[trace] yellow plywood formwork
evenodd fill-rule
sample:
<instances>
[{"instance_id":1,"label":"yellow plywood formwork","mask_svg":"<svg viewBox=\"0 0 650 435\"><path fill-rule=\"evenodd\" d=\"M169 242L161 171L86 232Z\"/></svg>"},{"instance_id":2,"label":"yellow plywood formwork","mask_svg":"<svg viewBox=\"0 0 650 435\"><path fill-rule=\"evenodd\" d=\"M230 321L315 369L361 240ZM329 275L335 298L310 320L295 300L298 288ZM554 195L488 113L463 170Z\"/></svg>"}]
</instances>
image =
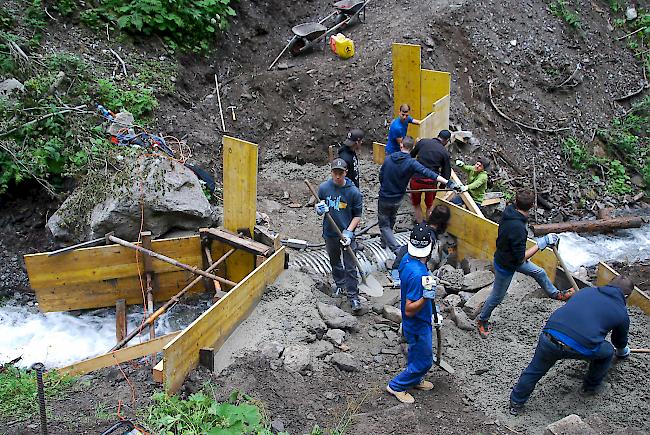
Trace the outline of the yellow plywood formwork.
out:
<instances>
[{"instance_id":1,"label":"yellow plywood formwork","mask_svg":"<svg viewBox=\"0 0 650 435\"><path fill-rule=\"evenodd\" d=\"M143 256L131 249L117 245L79 249L55 256L50 257L45 253L24 256L31 288L35 291L39 306L42 312L97 308L114 306L118 299L125 299L127 304L142 304L143 300L142 282L140 276L144 279ZM156 240L152 241L152 250L188 265L202 267L200 240L198 236L177 238ZM155 294L155 301L167 300L194 278L193 274L167 263L153 259L152 266L160 289ZM219 258L225 252L222 243L213 243L211 252L215 258ZM198 284L192 291L203 291L202 287Z\"/></svg>"},{"instance_id":2,"label":"yellow plywood formwork","mask_svg":"<svg viewBox=\"0 0 650 435\"><path fill-rule=\"evenodd\" d=\"M411 109L410 113L415 119L420 119L421 89L421 47L418 45L394 43L392 46L392 57L394 96L394 117L398 117L400 105L405 103L409 105ZM415 138L419 136L419 126L410 123L407 134Z\"/></svg>"},{"instance_id":3,"label":"yellow plywood formwork","mask_svg":"<svg viewBox=\"0 0 650 435\"><path fill-rule=\"evenodd\" d=\"M385 151L386 145L381 143L375 142L373 142L373 162L382 165L385 159Z\"/></svg>"},{"instance_id":4,"label":"yellow plywood formwork","mask_svg":"<svg viewBox=\"0 0 650 435\"><path fill-rule=\"evenodd\" d=\"M252 238L254 231L256 216L257 184L258 150L258 145L253 143L227 136L223 136L223 159L224 227L228 230L235 232L241 229L248 229ZM249 253L238 251L231 256L226 262L227 278L233 281L238 282L250 273L255 268L255 256Z\"/></svg>"},{"instance_id":5,"label":"yellow plywood formwork","mask_svg":"<svg viewBox=\"0 0 650 435\"><path fill-rule=\"evenodd\" d=\"M424 118L434 111L433 106L437 101L450 95L451 73L423 69L421 71L421 93L420 116ZM426 137L420 131L420 137Z\"/></svg>"},{"instance_id":6,"label":"yellow plywood formwork","mask_svg":"<svg viewBox=\"0 0 650 435\"><path fill-rule=\"evenodd\" d=\"M634 291L627 300L628 304L641 308L646 314L650 314L650 295L641 290L637 287L635 287ZM619 273L603 262L598 263L597 271L596 286L602 286L608 284L614 277L619 276Z\"/></svg>"},{"instance_id":7,"label":"yellow plywood formwork","mask_svg":"<svg viewBox=\"0 0 650 435\"><path fill-rule=\"evenodd\" d=\"M245 278L225 296L205 312L163 349L163 365L165 389L170 395L178 390L187 375L198 364L200 348L211 347L218 349L240 322L244 320L254 308L264 292L265 286L273 282L283 270L285 261L285 247L275 253Z\"/></svg>"},{"instance_id":8,"label":"yellow plywood formwork","mask_svg":"<svg viewBox=\"0 0 650 435\"><path fill-rule=\"evenodd\" d=\"M63 375L76 376L82 375L103 368L112 366L161 351L166 344L167 344L180 333L175 332L122 349L88 359L57 369L58 373Z\"/></svg>"},{"instance_id":9,"label":"yellow plywood formwork","mask_svg":"<svg viewBox=\"0 0 650 435\"><path fill-rule=\"evenodd\" d=\"M447 231L457 238L457 247L459 260L468 257L480 259L492 260L496 247L496 240L498 233L498 225L490 220L480 217L462 208L437 198L433 205L443 204L449 206L451 214ZM555 278L558 262L552 250L548 248L536 254L531 260L546 271L552 282ZM532 247L535 243L532 239L528 239L527 248Z\"/></svg>"}]
</instances>

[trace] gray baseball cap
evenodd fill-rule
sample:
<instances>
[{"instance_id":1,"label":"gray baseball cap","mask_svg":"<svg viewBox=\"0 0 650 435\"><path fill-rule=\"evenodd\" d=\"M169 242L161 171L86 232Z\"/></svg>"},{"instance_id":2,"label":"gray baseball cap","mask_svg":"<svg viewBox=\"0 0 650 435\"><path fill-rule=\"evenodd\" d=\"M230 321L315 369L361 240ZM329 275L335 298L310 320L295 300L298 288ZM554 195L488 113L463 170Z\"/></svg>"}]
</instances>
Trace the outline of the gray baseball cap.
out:
<instances>
[{"instance_id":1,"label":"gray baseball cap","mask_svg":"<svg viewBox=\"0 0 650 435\"><path fill-rule=\"evenodd\" d=\"M335 158L331 163L331 168L332 170L336 169L340 169L347 170L347 164L344 159L339 158Z\"/></svg>"}]
</instances>

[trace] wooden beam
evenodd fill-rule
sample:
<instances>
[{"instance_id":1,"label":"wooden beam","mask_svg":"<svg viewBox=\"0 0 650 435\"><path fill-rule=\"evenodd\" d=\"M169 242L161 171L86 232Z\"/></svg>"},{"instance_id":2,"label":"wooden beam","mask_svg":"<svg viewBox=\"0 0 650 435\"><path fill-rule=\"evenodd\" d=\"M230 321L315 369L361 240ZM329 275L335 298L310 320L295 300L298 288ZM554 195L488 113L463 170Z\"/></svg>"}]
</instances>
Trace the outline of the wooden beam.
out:
<instances>
[{"instance_id":1,"label":"wooden beam","mask_svg":"<svg viewBox=\"0 0 650 435\"><path fill-rule=\"evenodd\" d=\"M248 275L224 297L206 311L163 349L165 389L171 395L179 389L188 373L198 364L201 348L212 347L217 351L239 323L245 319L254 308L261 297L266 286L274 281L284 268L285 258L285 248L281 247L257 269Z\"/></svg>"},{"instance_id":2,"label":"wooden beam","mask_svg":"<svg viewBox=\"0 0 650 435\"><path fill-rule=\"evenodd\" d=\"M650 297L648 294L637 287L635 287L632 293L627 300L628 304L641 308L646 314L650 314ZM598 262L597 271L596 286L602 286L608 284L612 279L620 275L613 268L602 262Z\"/></svg>"},{"instance_id":3,"label":"wooden beam","mask_svg":"<svg viewBox=\"0 0 650 435\"><path fill-rule=\"evenodd\" d=\"M421 119L421 47L418 45L394 43L392 46L392 62L394 95L393 100L393 116L397 118L400 105L406 103L411 107L410 115L417 119ZM413 124L409 124L408 131L408 135L414 137L419 137L419 126Z\"/></svg>"},{"instance_id":4,"label":"wooden beam","mask_svg":"<svg viewBox=\"0 0 650 435\"><path fill-rule=\"evenodd\" d=\"M125 299L120 299L116 301L116 341L118 342L122 341L127 334L126 308L126 303Z\"/></svg>"},{"instance_id":5,"label":"wooden beam","mask_svg":"<svg viewBox=\"0 0 650 435\"><path fill-rule=\"evenodd\" d=\"M605 219L578 221L571 221L555 223L532 225L533 231L536 236L539 236L553 232L559 233L564 232L594 233L610 232L617 229L638 228L648 222L647 218L636 216L629 216L625 217L621 217Z\"/></svg>"},{"instance_id":6,"label":"wooden beam","mask_svg":"<svg viewBox=\"0 0 650 435\"><path fill-rule=\"evenodd\" d=\"M260 225L256 225L254 229L254 236L255 240L268 246L272 247L274 251L278 249L282 246L281 241L279 234L275 234L269 229L265 227Z\"/></svg>"},{"instance_id":7,"label":"wooden beam","mask_svg":"<svg viewBox=\"0 0 650 435\"><path fill-rule=\"evenodd\" d=\"M143 259L146 281L146 292L147 316L151 315L154 310L154 288L155 284L154 281L153 262L151 257L147 255L143 255ZM152 247L151 239L152 233L149 231L145 231L140 233L141 239L142 247L151 251ZM150 339L155 339L155 323L150 324Z\"/></svg>"},{"instance_id":8,"label":"wooden beam","mask_svg":"<svg viewBox=\"0 0 650 435\"><path fill-rule=\"evenodd\" d=\"M384 162L386 156L385 151L386 145L378 142L373 142L373 162L380 165Z\"/></svg>"},{"instance_id":9,"label":"wooden beam","mask_svg":"<svg viewBox=\"0 0 650 435\"><path fill-rule=\"evenodd\" d=\"M77 376L89 373L96 370L146 356L160 351L175 337L180 333L174 332L130 347L87 359L55 370L62 375Z\"/></svg>"},{"instance_id":10,"label":"wooden beam","mask_svg":"<svg viewBox=\"0 0 650 435\"><path fill-rule=\"evenodd\" d=\"M207 237L213 240L217 240L228 245L255 255L269 256L273 252L273 248L249 238L243 237L233 232L218 228L201 228L199 231L200 235Z\"/></svg>"}]
</instances>

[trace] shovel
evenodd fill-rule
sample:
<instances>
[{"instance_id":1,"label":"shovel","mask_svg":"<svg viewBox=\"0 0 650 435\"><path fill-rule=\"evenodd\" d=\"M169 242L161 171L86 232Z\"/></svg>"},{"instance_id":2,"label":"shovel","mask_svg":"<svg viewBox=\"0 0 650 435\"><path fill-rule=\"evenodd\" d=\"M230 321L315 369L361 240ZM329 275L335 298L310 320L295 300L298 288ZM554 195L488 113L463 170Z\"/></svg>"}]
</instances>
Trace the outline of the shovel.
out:
<instances>
[{"instance_id":1,"label":"shovel","mask_svg":"<svg viewBox=\"0 0 650 435\"><path fill-rule=\"evenodd\" d=\"M575 280L566 266L566 265L560 256L558 251L557 244L552 246L553 251L565 274L570 283L573 287L573 288L576 293L579 289Z\"/></svg>"},{"instance_id":2,"label":"shovel","mask_svg":"<svg viewBox=\"0 0 650 435\"><path fill-rule=\"evenodd\" d=\"M362 280L362 282L359 286L359 291L364 293L372 297L381 297L383 294L383 287L373 276L364 274L364 272L355 254L350 245L345 248L352 258L358 270ZM330 214L327 211L325 214L331 225L335 230L342 241L344 239L341 231ZM317 201L319 200L318 194L308 180L304 180L310 191Z\"/></svg>"},{"instance_id":3,"label":"shovel","mask_svg":"<svg viewBox=\"0 0 650 435\"><path fill-rule=\"evenodd\" d=\"M441 325L439 321L436 304L433 302L433 314L435 325L436 335L437 341L436 354L434 357L434 363L447 372L451 374L455 374L455 369L448 364L447 362L442 360L442 338Z\"/></svg>"}]
</instances>

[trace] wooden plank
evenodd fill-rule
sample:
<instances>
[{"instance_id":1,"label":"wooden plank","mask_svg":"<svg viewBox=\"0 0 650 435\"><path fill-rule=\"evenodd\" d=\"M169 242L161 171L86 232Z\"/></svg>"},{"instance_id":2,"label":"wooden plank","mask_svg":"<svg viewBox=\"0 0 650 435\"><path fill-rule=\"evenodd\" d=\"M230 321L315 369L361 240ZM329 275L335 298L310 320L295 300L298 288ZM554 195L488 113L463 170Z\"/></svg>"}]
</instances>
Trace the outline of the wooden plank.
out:
<instances>
[{"instance_id":1,"label":"wooden plank","mask_svg":"<svg viewBox=\"0 0 650 435\"><path fill-rule=\"evenodd\" d=\"M394 107L393 116L397 117L399 113L399 109L400 105L406 103L411 107L410 115L417 119L421 119L421 49L420 45L392 43L392 58L394 97L393 103ZM410 123L407 134L415 138L419 136L419 126Z\"/></svg>"},{"instance_id":2,"label":"wooden plank","mask_svg":"<svg viewBox=\"0 0 650 435\"><path fill-rule=\"evenodd\" d=\"M174 332L139 344L78 362L55 370L59 373L72 376L82 375L103 368L146 356L160 351L174 338L180 333Z\"/></svg>"},{"instance_id":3,"label":"wooden plank","mask_svg":"<svg viewBox=\"0 0 650 435\"><path fill-rule=\"evenodd\" d=\"M224 243L241 250L257 255L268 256L273 248L250 238L246 238L234 233L218 228L201 228L199 231L200 234L210 238Z\"/></svg>"},{"instance_id":4,"label":"wooden plank","mask_svg":"<svg viewBox=\"0 0 650 435\"><path fill-rule=\"evenodd\" d=\"M447 231L456 237L458 243L457 247L459 260L468 257L479 259L493 260L498 232L498 225L490 220L477 216L469 211L436 197L433 205L443 204L448 206L451 214ZM554 281L558 262L552 250L548 248L534 255L531 261L544 269L552 282ZM533 239L528 239L527 248L532 247L535 243Z\"/></svg>"},{"instance_id":5,"label":"wooden plank","mask_svg":"<svg viewBox=\"0 0 650 435\"><path fill-rule=\"evenodd\" d=\"M152 377L154 382L162 384L164 381L164 360L160 360L154 367L152 371Z\"/></svg>"},{"instance_id":6,"label":"wooden plank","mask_svg":"<svg viewBox=\"0 0 650 435\"><path fill-rule=\"evenodd\" d=\"M223 136L223 173L224 211L224 225L225 229L236 232L241 228L247 228L253 235L256 216L258 149L256 144L228 136ZM238 251L227 260L226 267L226 275L231 281L239 282L254 269L255 255L245 252Z\"/></svg>"},{"instance_id":7,"label":"wooden plank","mask_svg":"<svg viewBox=\"0 0 650 435\"><path fill-rule=\"evenodd\" d=\"M433 112L433 106L437 101L446 96L450 95L451 73L445 72L422 69L421 72L421 117L423 118Z\"/></svg>"},{"instance_id":8,"label":"wooden plank","mask_svg":"<svg viewBox=\"0 0 650 435\"><path fill-rule=\"evenodd\" d=\"M116 302L116 341L119 342L123 340L127 334L126 308L126 301L123 299L118 299Z\"/></svg>"},{"instance_id":9,"label":"wooden plank","mask_svg":"<svg viewBox=\"0 0 650 435\"><path fill-rule=\"evenodd\" d=\"M179 389L188 373L198 364L200 349L206 347L212 347L217 351L221 345L228 337L241 321L243 321L254 308L264 292L265 286L273 282L284 268L286 248L282 247L263 263L259 268L248 275L224 297L206 311L163 349L165 389L170 395Z\"/></svg>"},{"instance_id":10,"label":"wooden plank","mask_svg":"<svg viewBox=\"0 0 650 435\"><path fill-rule=\"evenodd\" d=\"M487 198L482 201L481 206L488 206L500 203L502 199L503 198Z\"/></svg>"},{"instance_id":11,"label":"wooden plank","mask_svg":"<svg viewBox=\"0 0 650 435\"><path fill-rule=\"evenodd\" d=\"M260 225L256 225L254 229L254 236L255 240L268 246L272 247L274 251L278 249L282 246L280 236L269 229L265 227Z\"/></svg>"},{"instance_id":12,"label":"wooden plank","mask_svg":"<svg viewBox=\"0 0 650 435\"><path fill-rule=\"evenodd\" d=\"M643 291L637 287L635 287L633 292L627 300L628 304L641 308L646 314L650 314L650 295ZM596 286L602 286L608 284L613 278L620 275L613 268L602 262L598 263L597 271Z\"/></svg>"},{"instance_id":13,"label":"wooden plank","mask_svg":"<svg viewBox=\"0 0 650 435\"><path fill-rule=\"evenodd\" d=\"M381 165L384 161L386 156L385 151L386 145L381 143L375 142L373 142L373 163Z\"/></svg>"}]
</instances>

